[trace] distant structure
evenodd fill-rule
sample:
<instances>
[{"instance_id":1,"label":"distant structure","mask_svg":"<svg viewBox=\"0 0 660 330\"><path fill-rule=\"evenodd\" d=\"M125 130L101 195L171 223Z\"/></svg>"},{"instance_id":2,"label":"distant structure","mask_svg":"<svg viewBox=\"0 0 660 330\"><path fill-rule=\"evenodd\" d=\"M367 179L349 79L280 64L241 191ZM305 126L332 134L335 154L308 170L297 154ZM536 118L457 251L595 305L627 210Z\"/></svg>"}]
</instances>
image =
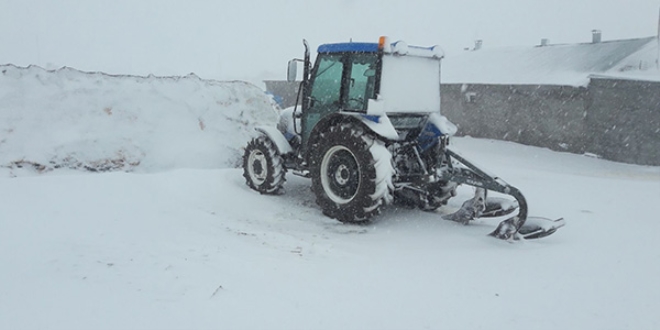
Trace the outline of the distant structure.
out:
<instances>
[{"instance_id":1,"label":"distant structure","mask_svg":"<svg viewBox=\"0 0 660 330\"><path fill-rule=\"evenodd\" d=\"M264 80L264 82L267 92L273 94L276 101L281 108L286 108L294 106L296 103L296 98L301 81L289 82L285 80Z\"/></svg>"},{"instance_id":2,"label":"distant structure","mask_svg":"<svg viewBox=\"0 0 660 330\"><path fill-rule=\"evenodd\" d=\"M602 40L602 31L597 29L593 29L595 30L592 30L592 43L600 43Z\"/></svg>"},{"instance_id":3,"label":"distant structure","mask_svg":"<svg viewBox=\"0 0 660 330\"><path fill-rule=\"evenodd\" d=\"M505 140L577 153L592 153L611 160L648 165L660 165L660 71L657 64L660 41L657 36L644 38L603 41L601 30L593 30L591 43L550 45L545 38L537 47L515 47L466 52L445 59L442 72L442 113L459 126L459 134Z\"/></svg>"},{"instance_id":4,"label":"distant structure","mask_svg":"<svg viewBox=\"0 0 660 330\"><path fill-rule=\"evenodd\" d=\"M473 49L471 50L475 51L480 50L482 48L483 44L483 40L479 39L477 40L475 40L475 44Z\"/></svg>"}]
</instances>

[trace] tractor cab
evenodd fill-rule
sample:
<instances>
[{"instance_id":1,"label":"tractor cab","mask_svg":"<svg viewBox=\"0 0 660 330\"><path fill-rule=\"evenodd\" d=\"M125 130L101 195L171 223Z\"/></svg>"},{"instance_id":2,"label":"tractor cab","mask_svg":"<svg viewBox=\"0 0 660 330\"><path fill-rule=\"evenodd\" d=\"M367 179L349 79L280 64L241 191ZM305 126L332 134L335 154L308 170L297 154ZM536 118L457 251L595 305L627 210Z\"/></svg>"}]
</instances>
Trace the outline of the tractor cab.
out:
<instances>
[{"instance_id":1,"label":"tractor cab","mask_svg":"<svg viewBox=\"0 0 660 330\"><path fill-rule=\"evenodd\" d=\"M358 115L364 120L378 121L380 116L389 115L395 128L402 126L419 126L423 115L440 111L440 60L443 56L442 50L436 46L426 48L407 45L403 42L389 43L386 37L381 37L378 43L344 43L326 44L319 46L314 66L310 69L309 49L306 42L303 80L301 88L302 96L301 128L297 132L301 138L303 147L307 146L312 132L319 123L329 115L339 113ZM295 80L297 67L293 59L289 64L288 81ZM390 138L398 138L390 132Z\"/></svg>"}]
</instances>

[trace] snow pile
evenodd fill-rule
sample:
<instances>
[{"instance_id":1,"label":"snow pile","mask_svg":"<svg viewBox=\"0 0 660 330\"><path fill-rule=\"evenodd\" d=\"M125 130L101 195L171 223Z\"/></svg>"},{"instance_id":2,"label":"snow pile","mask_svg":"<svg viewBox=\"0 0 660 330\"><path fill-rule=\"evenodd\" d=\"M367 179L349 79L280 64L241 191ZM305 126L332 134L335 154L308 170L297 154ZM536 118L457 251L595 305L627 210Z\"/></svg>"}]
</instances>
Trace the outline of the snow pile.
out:
<instances>
[{"instance_id":1,"label":"snow pile","mask_svg":"<svg viewBox=\"0 0 660 330\"><path fill-rule=\"evenodd\" d=\"M0 167L9 168L11 173L16 173L18 168L30 168L42 172L63 168L97 171L119 170L156 171L178 168L210 168L237 166L241 153L241 148L251 136L255 125L275 123L278 114L270 97L257 87L245 82L224 82L201 79L193 74L183 77L162 77L116 76L99 73L90 73L68 68L50 71L34 66L23 68L4 64L0 69Z\"/></svg>"}]
</instances>

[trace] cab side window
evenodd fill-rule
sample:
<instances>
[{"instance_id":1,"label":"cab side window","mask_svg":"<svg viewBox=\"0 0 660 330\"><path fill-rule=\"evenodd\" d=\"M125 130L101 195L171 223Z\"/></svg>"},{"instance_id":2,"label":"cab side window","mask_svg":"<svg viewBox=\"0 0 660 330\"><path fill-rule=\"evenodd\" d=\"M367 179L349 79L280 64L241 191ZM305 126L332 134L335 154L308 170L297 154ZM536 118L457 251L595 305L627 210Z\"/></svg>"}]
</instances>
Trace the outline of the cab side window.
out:
<instances>
[{"instance_id":1,"label":"cab side window","mask_svg":"<svg viewBox=\"0 0 660 330\"><path fill-rule=\"evenodd\" d=\"M374 91L375 85L376 62L377 58L374 54L354 54L351 58L351 71L348 91L346 108L352 110L367 110L368 99L372 99L375 98Z\"/></svg>"}]
</instances>

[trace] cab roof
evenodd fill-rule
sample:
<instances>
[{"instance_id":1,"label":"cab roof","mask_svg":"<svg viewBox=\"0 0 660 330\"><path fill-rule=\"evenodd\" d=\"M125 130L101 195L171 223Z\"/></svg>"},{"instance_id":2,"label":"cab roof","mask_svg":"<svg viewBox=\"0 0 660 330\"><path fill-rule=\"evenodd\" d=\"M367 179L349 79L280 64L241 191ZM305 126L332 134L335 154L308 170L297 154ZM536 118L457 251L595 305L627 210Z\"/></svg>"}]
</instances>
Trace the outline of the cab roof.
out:
<instances>
[{"instance_id":1,"label":"cab roof","mask_svg":"<svg viewBox=\"0 0 660 330\"><path fill-rule=\"evenodd\" d=\"M376 43L352 42L347 43L343 43L323 44L318 47L318 53L332 53L351 52L355 52L374 53L378 52L378 44Z\"/></svg>"},{"instance_id":2,"label":"cab roof","mask_svg":"<svg viewBox=\"0 0 660 330\"><path fill-rule=\"evenodd\" d=\"M398 41L390 44L386 38L384 41L383 52L390 54L426 57L440 59L444 57L444 52L440 47L436 46L427 47L411 46L402 41ZM319 54L354 52L361 53L377 53L379 50L379 43L353 42L349 42L347 43L341 43L323 44L319 46L317 50Z\"/></svg>"}]
</instances>

